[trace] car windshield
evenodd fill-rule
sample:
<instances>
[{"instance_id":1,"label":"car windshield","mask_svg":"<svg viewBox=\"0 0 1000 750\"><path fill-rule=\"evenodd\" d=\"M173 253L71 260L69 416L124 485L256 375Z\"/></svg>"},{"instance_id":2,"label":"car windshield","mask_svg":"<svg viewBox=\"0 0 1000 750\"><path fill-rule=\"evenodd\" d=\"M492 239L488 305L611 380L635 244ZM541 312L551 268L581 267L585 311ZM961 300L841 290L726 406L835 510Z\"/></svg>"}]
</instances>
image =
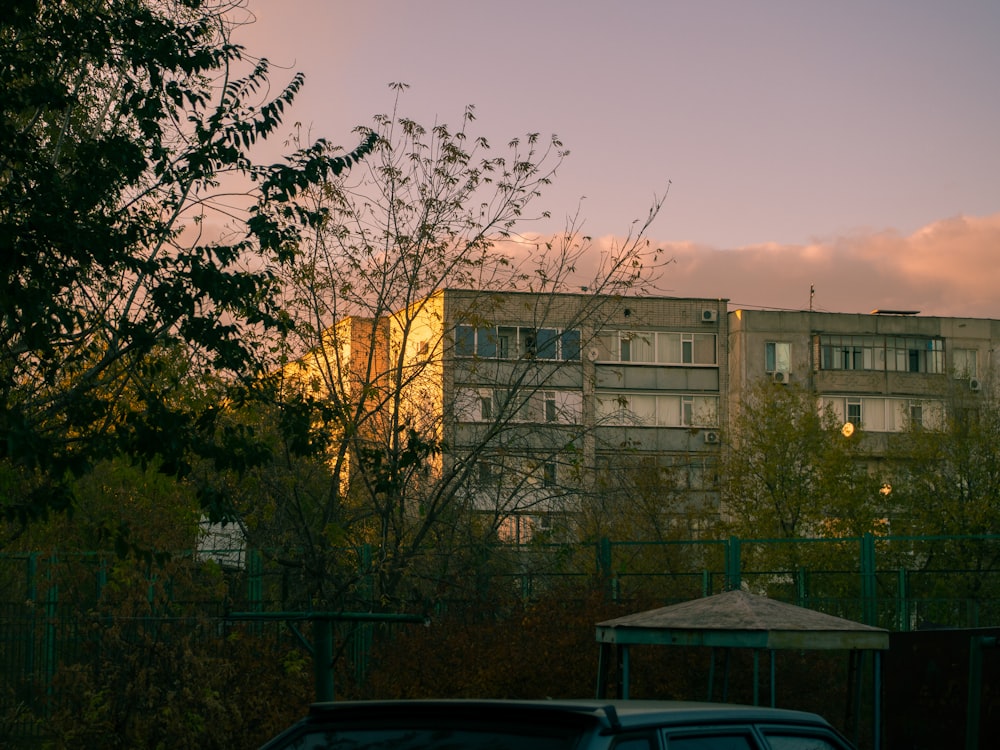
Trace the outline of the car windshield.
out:
<instances>
[{"instance_id":1,"label":"car windshield","mask_svg":"<svg viewBox=\"0 0 1000 750\"><path fill-rule=\"evenodd\" d=\"M289 750L569 750L575 745L578 738L578 732L562 731L557 732L542 730L530 733L516 731L509 728L465 728L457 729L425 728L384 728L347 729L343 728L321 730L314 728L289 742L286 746Z\"/></svg>"}]
</instances>

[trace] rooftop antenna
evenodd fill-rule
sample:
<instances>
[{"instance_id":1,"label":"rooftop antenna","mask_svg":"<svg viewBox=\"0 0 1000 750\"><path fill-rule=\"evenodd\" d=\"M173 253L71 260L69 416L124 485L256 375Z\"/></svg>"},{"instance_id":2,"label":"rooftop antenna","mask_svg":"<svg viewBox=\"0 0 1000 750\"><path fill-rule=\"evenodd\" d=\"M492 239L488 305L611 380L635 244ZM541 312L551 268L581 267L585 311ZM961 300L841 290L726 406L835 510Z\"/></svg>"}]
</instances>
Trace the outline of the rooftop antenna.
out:
<instances>
[{"instance_id":1,"label":"rooftop antenna","mask_svg":"<svg viewBox=\"0 0 1000 750\"><path fill-rule=\"evenodd\" d=\"M812 312L813 310L813 300L815 293L815 288L813 284L810 285L809 300L809 311Z\"/></svg>"}]
</instances>

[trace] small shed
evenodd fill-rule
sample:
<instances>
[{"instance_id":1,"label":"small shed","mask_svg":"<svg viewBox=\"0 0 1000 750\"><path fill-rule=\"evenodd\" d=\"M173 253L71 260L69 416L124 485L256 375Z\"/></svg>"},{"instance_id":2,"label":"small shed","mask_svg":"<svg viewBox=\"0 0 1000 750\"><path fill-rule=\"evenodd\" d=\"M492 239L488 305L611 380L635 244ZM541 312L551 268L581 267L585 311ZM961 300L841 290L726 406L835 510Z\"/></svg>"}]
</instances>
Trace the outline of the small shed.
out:
<instances>
[{"instance_id":1,"label":"small shed","mask_svg":"<svg viewBox=\"0 0 1000 750\"><path fill-rule=\"evenodd\" d=\"M713 648L709 679L709 696L712 697L715 672L715 649L751 649L753 653L754 685L754 703L758 703L759 656L766 652L770 660L770 699L773 706L775 693L775 651L781 649L812 650L843 650L852 653L852 665L857 665L857 656L870 651L874 656L874 721L877 735L881 717L881 654L889 645L889 631L734 589L720 594L608 620L596 625L596 638L600 646L597 698L606 698L609 671L613 657L618 665L618 696L625 699L629 698L629 645L704 646Z\"/></svg>"}]
</instances>

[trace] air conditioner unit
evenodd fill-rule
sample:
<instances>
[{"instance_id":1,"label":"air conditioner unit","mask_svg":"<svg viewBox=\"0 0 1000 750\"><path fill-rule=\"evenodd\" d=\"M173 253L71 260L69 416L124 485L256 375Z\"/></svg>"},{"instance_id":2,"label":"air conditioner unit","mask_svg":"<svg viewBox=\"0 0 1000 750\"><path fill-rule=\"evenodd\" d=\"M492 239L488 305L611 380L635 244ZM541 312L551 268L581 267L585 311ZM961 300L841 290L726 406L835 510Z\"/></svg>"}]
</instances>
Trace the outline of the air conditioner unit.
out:
<instances>
[{"instance_id":1,"label":"air conditioner unit","mask_svg":"<svg viewBox=\"0 0 1000 750\"><path fill-rule=\"evenodd\" d=\"M718 314L717 310L711 309L704 309L701 314L701 318L702 322L712 323L717 322L718 318Z\"/></svg>"},{"instance_id":2,"label":"air conditioner unit","mask_svg":"<svg viewBox=\"0 0 1000 750\"><path fill-rule=\"evenodd\" d=\"M720 441L720 434L716 431L705 431L703 434L705 444L718 444Z\"/></svg>"},{"instance_id":3,"label":"air conditioner unit","mask_svg":"<svg viewBox=\"0 0 1000 750\"><path fill-rule=\"evenodd\" d=\"M969 386L971 391L977 392L981 390L981 381L977 378L970 378L969 382Z\"/></svg>"},{"instance_id":4,"label":"air conditioner unit","mask_svg":"<svg viewBox=\"0 0 1000 750\"><path fill-rule=\"evenodd\" d=\"M773 382L782 384L786 384L790 381L791 375L790 371L781 370L772 372L772 378Z\"/></svg>"}]
</instances>

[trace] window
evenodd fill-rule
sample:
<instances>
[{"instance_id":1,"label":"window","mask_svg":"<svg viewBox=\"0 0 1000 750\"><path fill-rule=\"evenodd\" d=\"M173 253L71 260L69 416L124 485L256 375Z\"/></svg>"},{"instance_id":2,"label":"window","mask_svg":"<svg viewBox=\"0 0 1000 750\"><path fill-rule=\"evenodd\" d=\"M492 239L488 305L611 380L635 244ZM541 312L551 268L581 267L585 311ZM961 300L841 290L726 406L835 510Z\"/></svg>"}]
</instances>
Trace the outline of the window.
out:
<instances>
[{"instance_id":1,"label":"window","mask_svg":"<svg viewBox=\"0 0 1000 750\"><path fill-rule=\"evenodd\" d=\"M746 734L713 734L705 733L696 735L680 736L669 736L667 743L667 750L753 750L757 747Z\"/></svg>"},{"instance_id":2,"label":"window","mask_svg":"<svg viewBox=\"0 0 1000 750\"><path fill-rule=\"evenodd\" d=\"M781 372L789 372L791 368L791 344L787 342L767 342L765 345L765 370L768 373Z\"/></svg>"},{"instance_id":3,"label":"window","mask_svg":"<svg viewBox=\"0 0 1000 750\"><path fill-rule=\"evenodd\" d=\"M843 746L839 743L835 744L829 738L818 735L799 735L777 734L765 730L765 735L772 750L838 750Z\"/></svg>"},{"instance_id":4,"label":"window","mask_svg":"<svg viewBox=\"0 0 1000 750\"><path fill-rule=\"evenodd\" d=\"M856 427L862 427L862 400L859 398L848 398L846 401L846 421L851 423Z\"/></svg>"},{"instance_id":5,"label":"window","mask_svg":"<svg viewBox=\"0 0 1000 750\"><path fill-rule=\"evenodd\" d=\"M694 359L694 341L693 334L682 334L681 339L681 345L682 363L693 363Z\"/></svg>"},{"instance_id":6,"label":"window","mask_svg":"<svg viewBox=\"0 0 1000 750\"><path fill-rule=\"evenodd\" d=\"M537 332L532 329L520 329L519 338L521 346L521 353L526 356L535 356L537 352Z\"/></svg>"},{"instance_id":7,"label":"window","mask_svg":"<svg viewBox=\"0 0 1000 750\"><path fill-rule=\"evenodd\" d=\"M685 462L687 485L690 489L699 490L708 490L715 489L718 483L718 475L717 462L713 459L698 459L684 458Z\"/></svg>"},{"instance_id":8,"label":"window","mask_svg":"<svg viewBox=\"0 0 1000 750\"><path fill-rule=\"evenodd\" d=\"M620 361L627 362L643 363L652 361L654 348L655 334L650 332L628 331L621 331L619 335L619 343Z\"/></svg>"},{"instance_id":9,"label":"window","mask_svg":"<svg viewBox=\"0 0 1000 750\"><path fill-rule=\"evenodd\" d=\"M490 421L493 417L493 403L494 395L491 390L481 390L479 393L479 402L480 412L479 417L481 421Z\"/></svg>"},{"instance_id":10,"label":"window","mask_svg":"<svg viewBox=\"0 0 1000 750\"><path fill-rule=\"evenodd\" d=\"M618 331L616 339L614 334L606 334L602 337L605 345L613 352L618 352L618 361L645 364L692 365L717 365L716 334L698 333L639 331Z\"/></svg>"},{"instance_id":11,"label":"window","mask_svg":"<svg viewBox=\"0 0 1000 750\"><path fill-rule=\"evenodd\" d=\"M475 345L475 329L470 326L461 326L456 326L455 336L456 336L455 352L456 356L464 357L473 356L476 350Z\"/></svg>"},{"instance_id":12,"label":"window","mask_svg":"<svg viewBox=\"0 0 1000 750\"><path fill-rule=\"evenodd\" d=\"M536 334L536 348L535 355L540 359L548 359L553 360L558 358L558 352L559 336L558 331L551 329L539 329Z\"/></svg>"},{"instance_id":13,"label":"window","mask_svg":"<svg viewBox=\"0 0 1000 750\"><path fill-rule=\"evenodd\" d=\"M507 390L503 388L458 388L454 403L454 415L458 422L489 422L508 417L512 422L565 424L580 424L582 420L583 396L581 391L563 390L540 391L533 393Z\"/></svg>"},{"instance_id":14,"label":"window","mask_svg":"<svg viewBox=\"0 0 1000 750\"><path fill-rule=\"evenodd\" d=\"M612 746L612 750L654 750L657 746L655 738L647 736L624 736L616 738Z\"/></svg>"},{"instance_id":15,"label":"window","mask_svg":"<svg viewBox=\"0 0 1000 750\"><path fill-rule=\"evenodd\" d=\"M655 395L649 394L636 394L628 397L629 411L631 412L634 423L642 425L652 425L656 423L656 399Z\"/></svg>"},{"instance_id":16,"label":"window","mask_svg":"<svg viewBox=\"0 0 1000 750\"><path fill-rule=\"evenodd\" d=\"M978 351L975 349L955 349L953 353L953 369L954 377L959 378L974 378L978 376Z\"/></svg>"},{"instance_id":17,"label":"window","mask_svg":"<svg viewBox=\"0 0 1000 750\"><path fill-rule=\"evenodd\" d=\"M830 408L841 423L849 421L857 425L862 420L864 429L868 432L902 432L915 425L926 429L940 429L944 427L944 405L942 401L873 397L860 397L856 398L823 396L820 400L820 409Z\"/></svg>"},{"instance_id":18,"label":"window","mask_svg":"<svg viewBox=\"0 0 1000 750\"><path fill-rule=\"evenodd\" d=\"M692 396L681 396L681 424L684 426L692 426L694 423L694 400Z\"/></svg>"},{"instance_id":19,"label":"window","mask_svg":"<svg viewBox=\"0 0 1000 750\"><path fill-rule=\"evenodd\" d=\"M718 427L719 397L685 394L600 393L596 401L596 417L601 424L627 426L694 427Z\"/></svg>"},{"instance_id":20,"label":"window","mask_svg":"<svg viewBox=\"0 0 1000 750\"><path fill-rule=\"evenodd\" d=\"M552 487L556 485L557 475L557 467L556 463L552 461L548 461L543 464L542 469L542 484L547 487Z\"/></svg>"},{"instance_id":21,"label":"window","mask_svg":"<svg viewBox=\"0 0 1000 750\"><path fill-rule=\"evenodd\" d=\"M562 332L560 337L561 359L565 361L575 361L580 360L581 342L580 330L567 330Z\"/></svg>"},{"instance_id":22,"label":"window","mask_svg":"<svg viewBox=\"0 0 1000 750\"><path fill-rule=\"evenodd\" d=\"M711 365L717 363L716 344L716 335L701 333L657 333L657 361L666 364L692 364Z\"/></svg>"},{"instance_id":23,"label":"window","mask_svg":"<svg viewBox=\"0 0 1000 750\"><path fill-rule=\"evenodd\" d=\"M555 392L551 391L547 391L542 393L542 397L544 406L544 421L549 423L557 421L557 405Z\"/></svg>"},{"instance_id":24,"label":"window","mask_svg":"<svg viewBox=\"0 0 1000 750\"><path fill-rule=\"evenodd\" d=\"M477 479L479 485L486 486L496 484L498 475L492 462L488 460L480 460L477 466Z\"/></svg>"},{"instance_id":25,"label":"window","mask_svg":"<svg viewBox=\"0 0 1000 750\"><path fill-rule=\"evenodd\" d=\"M549 360L578 361L580 357L580 332L576 330L561 331L553 328L536 329L529 327L506 326L477 328L466 325L457 325L455 329L455 355L459 357L477 356L483 358L515 359L525 356Z\"/></svg>"},{"instance_id":26,"label":"window","mask_svg":"<svg viewBox=\"0 0 1000 750\"><path fill-rule=\"evenodd\" d=\"M682 349L681 340L682 342L681 334L677 333L659 333L657 336L657 362L664 364L679 364L683 363Z\"/></svg>"},{"instance_id":27,"label":"window","mask_svg":"<svg viewBox=\"0 0 1000 750\"><path fill-rule=\"evenodd\" d=\"M493 355L501 359L506 359L515 358L519 355L517 343L517 329L510 327L501 327L497 329L496 338L496 349ZM480 356L492 356L487 353Z\"/></svg>"},{"instance_id":28,"label":"window","mask_svg":"<svg viewBox=\"0 0 1000 750\"><path fill-rule=\"evenodd\" d=\"M944 352L943 339L938 338L874 336L819 335L820 368L826 370L867 370L924 373L944 373Z\"/></svg>"}]
</instances>

